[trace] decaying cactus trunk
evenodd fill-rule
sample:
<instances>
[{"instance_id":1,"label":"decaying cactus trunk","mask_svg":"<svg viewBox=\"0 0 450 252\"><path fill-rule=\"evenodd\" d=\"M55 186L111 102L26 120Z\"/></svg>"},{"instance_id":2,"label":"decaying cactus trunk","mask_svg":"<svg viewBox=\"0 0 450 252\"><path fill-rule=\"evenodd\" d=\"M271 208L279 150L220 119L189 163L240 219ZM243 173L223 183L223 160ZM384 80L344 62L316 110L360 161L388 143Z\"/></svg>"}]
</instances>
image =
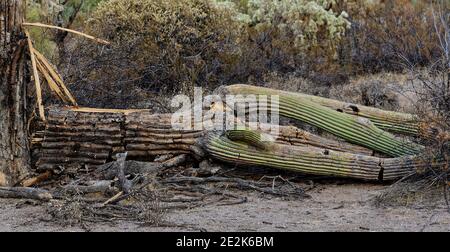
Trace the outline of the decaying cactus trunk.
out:
<instances>
[{"instance_id":1,"label":"decaying cactus trunk","mask_svg":"<svg viewBox=\"0 0 450 252\"><path fill-rule=\"evenodd\" d=\"M29 155L26 110L26 87L25 58L26 40L22 31L21 27L24 11L24 0L2 0L0 6L0 186L5 185L14 185L27 175L29 166Z\"/></svg>"}]
</instances>

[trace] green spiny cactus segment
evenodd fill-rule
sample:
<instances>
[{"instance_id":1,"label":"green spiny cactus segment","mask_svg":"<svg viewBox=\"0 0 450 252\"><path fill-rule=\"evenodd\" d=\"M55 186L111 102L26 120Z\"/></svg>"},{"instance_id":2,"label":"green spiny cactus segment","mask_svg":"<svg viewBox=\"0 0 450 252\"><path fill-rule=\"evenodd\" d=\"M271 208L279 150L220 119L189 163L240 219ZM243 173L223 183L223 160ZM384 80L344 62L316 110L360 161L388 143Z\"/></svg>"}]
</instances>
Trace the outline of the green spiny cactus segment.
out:
<instances>
[{"instance_id":1,"label":"green spiny cactus segment","mask_svg":"<svg viewBox=\"0 0 450 252\"><path fill-rule=\"evenodd\" d=\"M306 94L283 91L266 88L240 84L225 87L230 92L236 94L253 93L251 94L262 93L266 93L282 95L286 97L290 97L296 99L308 100L326 107L348 114L363 117L371 120L374 125L384 130L396 133L412 135L418 135L420 132L420 124L417 116L410 114L383 110L371 107L347 103L335 100Z\"/></svg>"},{"instance_id":2,"label":"green spiny cactus segment","mask_svg":"<svg viewBox=\"0 0 450 252\"><path fill-rule=\"evenodd\" d=\"M312 147L306 147L292 146L268 142L258 143L258 139L261 139L258 133L247 130L235 130L222 135L215 133L211 133L207 136L205 145L208 152L213 158L223 161L235 164L248 165L259 165L278 169L317 175L334 176L360 179L367 180L382 180L386 181L398 179L416 172L420 169L427 167L428 163L415 156L407 156L395 158L381 158L335 151Z\"/></svg>"},{"instance_id":3,"label":"green spiny cactus segment","mask_svg":"<svg viewBox=\"0 0 450 252\"><path fill-rule=\"evenodd\" d=\"M244 141L251 144L256 147L264 150L268 149L268 147L267 143L263 142L262 139L261 134L255 131L247 130L228 130L230 131L226 131L226 135L229 139L233 140Z\"/></svg>"},{"instance_id":4,"label":"green spiny cactus segment","mask_svg":"<svg viewBox=\"0 0 450 252\"><path fill-rule=\"evenodd\" d=\"M225 92L232 94L251 95L267 95L279 95L279 103L275 105L275 101L271 100L271 106L278 105L280 115L301 121L317 127L324 130L349 142L383 153L392 157L396 157L408 155L413 155L419 153L424 147L410 142L399 140L389 133L377 128L369 119L345 114L313 102L310 100L297 96L297 97L275 90L244 85L235 85L226 87Z\"/></svg>"}]
</instances>

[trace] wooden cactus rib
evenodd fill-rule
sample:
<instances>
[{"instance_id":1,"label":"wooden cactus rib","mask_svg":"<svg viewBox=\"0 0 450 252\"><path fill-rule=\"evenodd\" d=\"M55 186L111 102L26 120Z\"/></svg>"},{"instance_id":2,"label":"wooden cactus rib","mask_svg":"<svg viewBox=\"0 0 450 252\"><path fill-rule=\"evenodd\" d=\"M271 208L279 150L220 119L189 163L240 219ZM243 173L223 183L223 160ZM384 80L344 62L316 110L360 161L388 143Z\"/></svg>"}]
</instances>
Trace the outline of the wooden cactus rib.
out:
<instances>
[{"instance_id":1,"label":"wooden cactus rib","mask_svg":"<svg viewBox=\"0 0 450 252\"><path fill-rule=\"evenodd\" d=\"M45 114L45 110L42 99L42 90L38 72L37 63L34 53L33 54L34 47L29 34L26 30L25 33L27 37L28 47L30 54L33 75L35 84L36 92L37 103L39 112L39 115L42 121L46 121Z\"/></svg>"},{"instance_id":2,"label":"wooden cactus rib","mask_svg":"<svg viewBox=\"0 0 450 252\"><path fill-rule=\"evenodd\" d=\"M252 132L244 130L239 132L237 131L223 135L213 134L208 135L206 143L206 148L209 154L216 159L231 163L249 165L258 165L308 174L332 176L344 177L368 180L394 180L416 172L419 169L424 168L427 164L414 156L408 156L396 158L381 158L340 152L318 148L310 147L288 146L275 143L266 143L254 144L258 137ZM262 149L260 145L266 146ZM231 136L232 140L226 136Z\"/></svg>"},{"instance_id":3,"label":"wooden cactus rib","mask_svg":"<svg viewBox=\"0 0 450 252\"><path fill-rule=\"evenodd\" d=\"M252 94L261 93L282 95L286 97L290 97L296 99L308 100L321 105L337 111L370 119L375 125L381 129L397 133L405 134L418 135L420 132L420 124L417 116L410 114L383 110L371 107L348 103L343 102L327 98L304 94L284 91L261 87L239 84L226 87L226 90L233 94Z\"/></svg>"},{"instance_id":4,"label":"wooden cactus rib","mask_svg":"<svg viewBox=\"0 0 450 252\"><path fill-rule=\"evenodd\" d=\"M64 102L69 103L74 106L77 106L77 103L75 99L69 90L64 83L61 76L59 74L51 65L47 59L38 51L35 49L33 49L33 52L40 66L40 71L45 77L50 87L54 92L56 88L57 89L61 91L58 91L63 94L63 98L61 98Z\"/></svg>"},{"instance_id":5,"label":"wooden cactus rib","mask_svg":"<svg viewBox=\"0 0 450 252\"><path fill-rule=\"evenodd\" d=\"M258 99L260 95L279 95L279 101L277 105L273 99L271 106L276 105L279 109L279 114L283 116L301 121L322 129L349 142L386 154L392 157L417 154L424 148L419 145L405 141L400 141L391 134L380 129L373 124L369 119L345 114L313 102L310 100L299 96L295 97L275 90L242 85L236 86L229 86L224 89L226 93L246 95L256 95Z\"/></svg>"},{"instance_id":6,"label":"wooden cactus rib","mask_svg":"<svg viewBox=\"0 0 450 252\"><path fill-rule=\"evenodd\" d=\"M65 96L62 92L61 90L55 82L42 64L38 59L36 62L37 63L37 67L39 71L43 76L49 86L50 90L55 93L58 98L64 102L68 102L68 101Z\"/></svg>"},{"instance_id":7,"label":"wooden cactus rib","mask_svg":"<svg viewBox=\"0 0 450 252\"><path fill-rule=\"evenodd\" d=\"M108 45L111 43L107 41L102 39L100 39L95 37L81 32L70 29L65 28L52 25L45 24L39 23L29 23L26 22L22 23L22 26L28 26L46 28L55 29L71 33L81 36L82 36L95 41L102 44Z\"/></svg>"},{"instance_id":8,"label":"wooden cactus rib","mask_svg":"<svg viewBox=\"0 0 450 252\"><path fill-rule=\"evenodd\" d=\"M347 152L355 154L359 154L364 155L371 156L375 153L373 151L367 148L356 145L343 141L339 141L319 136L292 126L280 126L278 135L276 137L276 142L281 144L308 147L308 146L328 149L343 152ZM266 133L270 133L270 131L265 132L264 130L260 130ZM263 127L263 129L267 129L267 127Z\"/></svg>"}]
</instances>

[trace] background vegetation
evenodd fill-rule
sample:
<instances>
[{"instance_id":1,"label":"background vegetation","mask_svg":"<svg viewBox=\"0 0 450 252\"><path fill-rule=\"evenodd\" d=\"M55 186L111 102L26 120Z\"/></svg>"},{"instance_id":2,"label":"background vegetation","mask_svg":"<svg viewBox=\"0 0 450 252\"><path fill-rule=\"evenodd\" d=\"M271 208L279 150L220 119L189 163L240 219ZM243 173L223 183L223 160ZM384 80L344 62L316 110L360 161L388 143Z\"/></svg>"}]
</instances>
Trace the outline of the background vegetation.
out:
<instances>
[{"instance_id":1,"label":"background vegetation","mask_svg":"<svg viewBox=\"0 0 450 252\"><path fill-rule=\"evenodd\" d=\"M194 85L211 90L221 85L243 82L261 83L274 73L295 75L313 83L312 89L346 84L352 76L389 71L400 72L411 65L425 67L440 59L442 52L436 36L432 13L433 2L426 0L253 0L84 0L38 0L29 2L28 21L50 22L66 27L79 29L111 41L112 45L108 47L95 45L87 41L73 40L69 35L51 31L33 30L32 35L38 46L59 68L82 105L109 107L154 106L147 102L161 93L168 95L181 92L190 94Z\"/></svg>"}]
</instances>

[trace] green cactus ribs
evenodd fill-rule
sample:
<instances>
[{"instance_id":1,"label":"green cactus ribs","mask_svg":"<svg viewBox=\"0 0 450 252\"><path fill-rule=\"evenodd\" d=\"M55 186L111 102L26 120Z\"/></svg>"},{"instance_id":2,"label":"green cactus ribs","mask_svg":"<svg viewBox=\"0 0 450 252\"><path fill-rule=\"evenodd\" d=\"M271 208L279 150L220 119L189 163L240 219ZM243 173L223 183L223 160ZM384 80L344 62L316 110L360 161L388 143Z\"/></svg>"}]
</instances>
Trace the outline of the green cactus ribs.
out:
<instances>
[{"instance_id":1,"label":"green cactus ribs","mask_svg":"<svg viewBox=\"0 0 450 252\"><path fill-rule=\"evenodd\" d=\"M420 124L417 116L410 114L391 111L387 111L371 107L361 105L353 104L327 98L299 93L284 91L261 87L239 84L226 87L227 91L233 94L252 94L263 93L267 94L280 95L298 100L307 100L339 112L352 115L363 117L371 120L375 125L381 129L395 133L403 134L416 135L420 134Z\"/></svg>"},{"instance_id":2,"label":"green cactus ribs","mask_svg":"<svg viewBox=\"0 0 450 252\"><path fill-rule=\"evenodd\" d=\"M257 99L261 95L279 95L278 107L280 115L301 121L324 130L349 142L383 153L392 157L396 157L408 155L413 155L419 153L424 147L407 141L400 140L389 133L380 129L367 118L351 115L346 113L342 113L301 96L297 96L271 89L242 85L233 85L225 88L225 93L236 95L256 95ZM277 102L271 100L271 105Z\"/></svg>"},{"instance_id":3,"label":"green cactus ribs","mask_svg":"<svg viewBox=\"0 0 450 252\"><path fill-rule=\"evenodd\" d=\"M425 168L428 164L416 156L409 156L394 158L381 158L336 151L313 147L308 147L292 146L275 143L265 142L261 142L262 137L258 132L247 130L235 130L229 131L224 134L216 133L211 133L207 135L205 146L209 154L214 158L228 163L244 165L253 165L269 167L277 169L309 174L352 178L375 181L386 181L398 179L416 172L419 169Z\"/></svg>"}]
</instances>

